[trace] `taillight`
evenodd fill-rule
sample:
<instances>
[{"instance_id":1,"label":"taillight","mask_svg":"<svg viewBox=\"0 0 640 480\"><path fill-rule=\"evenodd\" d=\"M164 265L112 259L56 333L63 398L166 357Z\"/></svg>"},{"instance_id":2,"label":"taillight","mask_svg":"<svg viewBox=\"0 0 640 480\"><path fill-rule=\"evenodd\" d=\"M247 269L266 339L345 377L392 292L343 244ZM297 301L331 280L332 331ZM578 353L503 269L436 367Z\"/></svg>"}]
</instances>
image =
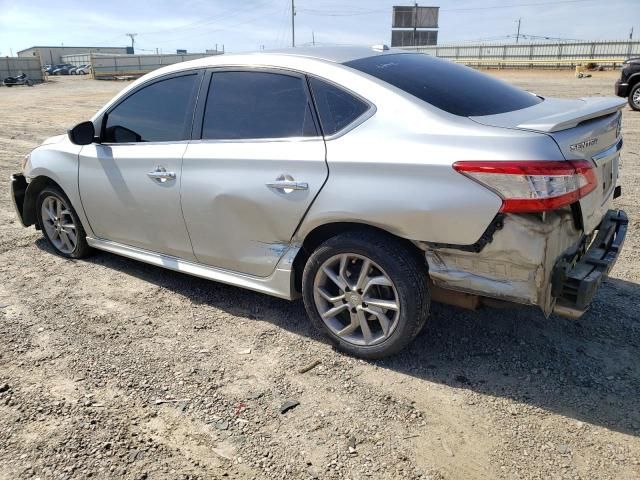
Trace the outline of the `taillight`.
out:
<instances>
[{"instance_id":1,"label":"taillight","mask_svg":"<svg viewBox=\"0 0 640 480\"><path fill-rule=\"evenodd\" d=\"M461 161L454 163L453 169L471 178L494 191L504 200L500 212L519 213L548 211L570 205L594 190L597 184L595 173L590 162L585 160L578 161Z\"/></svg>"}]
</instances>

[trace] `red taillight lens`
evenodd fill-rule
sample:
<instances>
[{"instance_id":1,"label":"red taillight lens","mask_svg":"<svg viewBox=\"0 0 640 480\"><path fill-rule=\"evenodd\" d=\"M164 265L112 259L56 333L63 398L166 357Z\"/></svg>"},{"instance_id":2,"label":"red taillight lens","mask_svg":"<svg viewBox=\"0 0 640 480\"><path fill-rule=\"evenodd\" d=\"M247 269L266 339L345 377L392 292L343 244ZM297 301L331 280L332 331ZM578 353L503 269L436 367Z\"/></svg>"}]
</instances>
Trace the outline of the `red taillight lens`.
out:
<instances>
[{"instance_id":1,"label":"red taillight lens","mask_svg":"<svg viewBox=\"0 0 640 480\"><path fill-rule=\"evenodd\" d=\"M590 161L582 160L580 161L461 161L454 163L453 169L475 180L496 192L503 200L501 212L523 213L528 212L543 212L559 208L573 203L586 195L596 187L597 181Z\"/></svg>"}]
</instances>

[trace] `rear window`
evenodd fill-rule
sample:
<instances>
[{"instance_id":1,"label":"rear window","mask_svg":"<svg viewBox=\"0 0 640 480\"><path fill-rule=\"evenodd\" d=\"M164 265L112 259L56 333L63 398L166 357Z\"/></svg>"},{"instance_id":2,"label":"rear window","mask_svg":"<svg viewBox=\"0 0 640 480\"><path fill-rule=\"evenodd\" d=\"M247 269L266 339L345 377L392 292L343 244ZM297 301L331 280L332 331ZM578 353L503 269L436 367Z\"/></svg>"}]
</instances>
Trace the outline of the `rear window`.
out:
<instances>
[{"instance_id":1,"label":"rear window","mask_svg":"<svg viewBox=\"0 0 640 480\"><path fill-rule=\"evenodd\" d=\"M346 127L368 110L369 106L365 103L347 92L323 81L312 77L309 81L316 103L321 122L323 133L327 136L332 135Z\"/></svg>"},{"instance_id":2,"label":"rear window","mask_svg":"<svg viewBox=\"0 0 640 480\"><path fill-rule=\"evenodd\" d=\"M422 54L389 54L375 56L346 62L345 65L378 78L442 110L458 116L479 116L503 113L518 110L532 106L542 101L540 98L476 70L447 61Z\"/></svg>"}]
</instances>

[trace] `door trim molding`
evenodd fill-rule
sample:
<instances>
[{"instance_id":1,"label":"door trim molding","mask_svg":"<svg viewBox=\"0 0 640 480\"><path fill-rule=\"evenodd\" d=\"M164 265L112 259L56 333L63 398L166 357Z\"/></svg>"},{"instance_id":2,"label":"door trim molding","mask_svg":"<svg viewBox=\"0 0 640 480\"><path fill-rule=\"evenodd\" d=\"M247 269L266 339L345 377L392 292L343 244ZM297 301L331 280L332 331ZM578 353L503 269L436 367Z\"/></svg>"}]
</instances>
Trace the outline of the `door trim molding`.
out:
<instances>
[{"instance_id":1,"label":"door trim molding","mask_svg":"<svg viewBox=\"0 0 640 480\"><path fill-rule=\"evenodd\" d=\"M244 288L284 299L291 300L299 297L299 293L294 289L293 261L300 249L298 245L290 245L278 263L273 273L267 277L258 277L201 264L127 245L112 241L99 239L87 236L86 240L91 247L157 266L202 278Z\"/></svg>"}]
</instances>

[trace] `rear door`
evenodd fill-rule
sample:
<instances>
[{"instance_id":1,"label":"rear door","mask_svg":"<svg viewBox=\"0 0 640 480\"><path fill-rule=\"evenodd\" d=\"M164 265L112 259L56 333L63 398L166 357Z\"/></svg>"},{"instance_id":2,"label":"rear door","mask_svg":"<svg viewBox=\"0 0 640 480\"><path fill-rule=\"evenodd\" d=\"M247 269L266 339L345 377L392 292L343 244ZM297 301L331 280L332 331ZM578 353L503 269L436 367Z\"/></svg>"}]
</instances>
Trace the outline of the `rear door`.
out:
<instances>
[{"instance_id":1,"label":"rear door","mask_svg":"<svg viewBox=\"0 0 640 480\"><path fill-rule=\"evenodd\" d=\"M303 216L327 178L328 170L325 158L325 144L319 129L305 77L295 73L279 70L242 69L216 70L208 73L196 113L196 129L193 136L201 139L190 142L183 158L181 198L184 216L195 254L200 263L257 276L268 276L289 247L289 242Z\"/></svg>"}]
</instances>

